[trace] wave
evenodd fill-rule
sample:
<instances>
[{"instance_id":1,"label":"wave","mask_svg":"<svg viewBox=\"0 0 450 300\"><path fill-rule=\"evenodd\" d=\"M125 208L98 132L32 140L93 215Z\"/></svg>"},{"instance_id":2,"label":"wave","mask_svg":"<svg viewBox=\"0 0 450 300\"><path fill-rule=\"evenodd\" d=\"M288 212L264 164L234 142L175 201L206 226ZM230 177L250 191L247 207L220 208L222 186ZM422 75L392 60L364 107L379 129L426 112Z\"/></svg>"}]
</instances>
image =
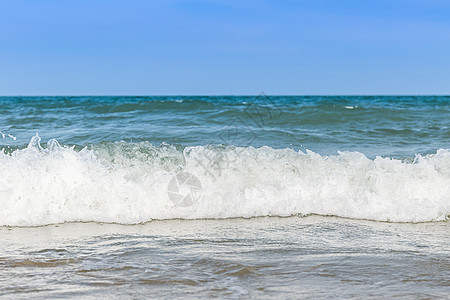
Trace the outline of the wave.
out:
<instances>
[{"instance_id":1,"label":"wave","mask_svg":"<svg viewBox=\"0 0 450 300\"><path fill-rule=\"evenodd\" d=\"M26 148L0 152L0 226L34 226L67 222L99 222L133 224L159 219L191 219L305 215L314 214L393 222L423 222L448 220L450 216L450 149L442 149L433 154L423 156L419 155L408 160L378 157L370 159L360 152L341 152L337 155L323 156L311 151L297 152L291 149L274 149L266 146L259 148L212 145L206 146L184 147L166 144L154 146L149 143L106 142L92 145L83 148L62 146L54 139L43 145L36 134Z\"/></svg>"}]
</instances>

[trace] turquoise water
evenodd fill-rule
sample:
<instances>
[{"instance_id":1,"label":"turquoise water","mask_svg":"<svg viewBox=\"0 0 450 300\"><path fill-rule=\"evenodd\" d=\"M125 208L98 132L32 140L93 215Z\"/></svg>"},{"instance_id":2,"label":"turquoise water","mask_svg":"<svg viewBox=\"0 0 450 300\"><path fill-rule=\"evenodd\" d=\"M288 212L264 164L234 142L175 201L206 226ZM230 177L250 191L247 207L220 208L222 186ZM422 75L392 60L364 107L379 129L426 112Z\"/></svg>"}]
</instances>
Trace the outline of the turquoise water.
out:
<instances>
[{"instance_id":1,"label":"turquoise water","mask_svg":"<svg viewBox=\"0 0 450 300\"><path fill-rule=\"evenodd\" d=\"M308 149L321 154L335 154L339 151L359 151L371 157L381 155L402 157L433 153L440 149L449 148L450 136L450 96L410 96L406 97L398 96L269 96L258 96L199 97L191 96L125 97L0 97L0 130L18 137L16 141L8 139L0 140L2 145L25 146L37 131L45 141L54 137L62 144L83 146L92 143L120 141L134 142L147 141L155 145L163 143L185 146L217 144L226 144L238 146L268 146L276 148Z\"/></svg>"},{"instance_id":2,"label":"turquoise water","mask_svg":"<svg viewBox=\"0 0 450 300\"><path fill-rule=\"evenodd\" d=\"M9 298L39 297L44 298L203 298L207 297L234 298L402 298L406 299L449 298L450 143L450 97L414 96L258 96L50 97L0 97L0 239L0 295Z\"/></svg>"}]
</instances>

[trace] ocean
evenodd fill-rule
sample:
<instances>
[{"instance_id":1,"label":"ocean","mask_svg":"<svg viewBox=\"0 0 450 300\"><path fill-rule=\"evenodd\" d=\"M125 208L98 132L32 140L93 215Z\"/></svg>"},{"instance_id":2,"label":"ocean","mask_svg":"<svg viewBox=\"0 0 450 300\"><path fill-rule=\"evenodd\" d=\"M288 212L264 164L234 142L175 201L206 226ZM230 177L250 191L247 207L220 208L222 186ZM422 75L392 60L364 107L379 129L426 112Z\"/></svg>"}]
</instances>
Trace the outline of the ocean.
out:
<instances>
[{"instance_id":1,"label":"ocean","mask_svg":"<svg viewBox=\"0 0 450 300\"><path fill-rule=\"evenodd\" d=\"M168 96L0 97L0 288L0 297L11 298L177 298L361 298L450 299L450 96L270 96L263 94L252 96Z\"/></svg>"}]
</instances>

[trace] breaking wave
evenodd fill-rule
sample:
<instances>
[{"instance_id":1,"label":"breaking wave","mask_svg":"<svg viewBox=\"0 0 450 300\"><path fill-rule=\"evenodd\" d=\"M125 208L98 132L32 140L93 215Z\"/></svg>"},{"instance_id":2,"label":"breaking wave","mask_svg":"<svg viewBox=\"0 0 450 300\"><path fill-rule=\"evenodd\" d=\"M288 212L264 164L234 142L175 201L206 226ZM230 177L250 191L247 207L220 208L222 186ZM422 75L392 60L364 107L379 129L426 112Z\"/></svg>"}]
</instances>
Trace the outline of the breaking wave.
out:
<instances>
[{"instance_id":1,"label":"breaking wave","mask_svg":"<svg viewBox=\"0 0 450 300\"><path fill-rule=\"evenodd\" d=\"M189 219L305 215L314 214L393 222L423 222L448 220L450 213L450 150L442 149L433 154L403 160L379 157L370 159L360 152L341 152L333 156L322 156L310 151L305 152L283 149L224 146L219 145L186 147L164 144L155 147L149 143L106 142L84 147L61 146L55 139L41 145L40 138L36 135L25 149L4 149L0 154L0 226L35 226L66 222L100 222L134 224L159 219ZM172 198L169 184L177 174L191 174L199 183L195 194L186 205L181 205ZM193 192L193 188L182 189L183 182L179 182L180 194Z\"/></svg>"}]
</instances>

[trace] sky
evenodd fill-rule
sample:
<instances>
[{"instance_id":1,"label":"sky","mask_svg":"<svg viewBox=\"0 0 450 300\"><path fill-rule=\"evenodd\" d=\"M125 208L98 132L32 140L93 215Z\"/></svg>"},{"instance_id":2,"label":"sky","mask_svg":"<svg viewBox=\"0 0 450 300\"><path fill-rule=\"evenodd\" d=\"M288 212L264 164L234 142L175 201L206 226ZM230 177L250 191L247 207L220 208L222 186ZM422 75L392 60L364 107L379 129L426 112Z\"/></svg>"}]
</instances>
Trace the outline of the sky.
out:
<instances>
[{"instance_id":1,"label":"sky","mask_svg":"<svg viewBox=\"0 0 450 300\"><path fill-rule=\"evenodd\" d=\"M242 0L88 0L0 0L0 95L256 95L263 91L269 95L358 95L373 94L430 95L450 94L450 1L446 0Z\"/></svg>"}]
</instances>

